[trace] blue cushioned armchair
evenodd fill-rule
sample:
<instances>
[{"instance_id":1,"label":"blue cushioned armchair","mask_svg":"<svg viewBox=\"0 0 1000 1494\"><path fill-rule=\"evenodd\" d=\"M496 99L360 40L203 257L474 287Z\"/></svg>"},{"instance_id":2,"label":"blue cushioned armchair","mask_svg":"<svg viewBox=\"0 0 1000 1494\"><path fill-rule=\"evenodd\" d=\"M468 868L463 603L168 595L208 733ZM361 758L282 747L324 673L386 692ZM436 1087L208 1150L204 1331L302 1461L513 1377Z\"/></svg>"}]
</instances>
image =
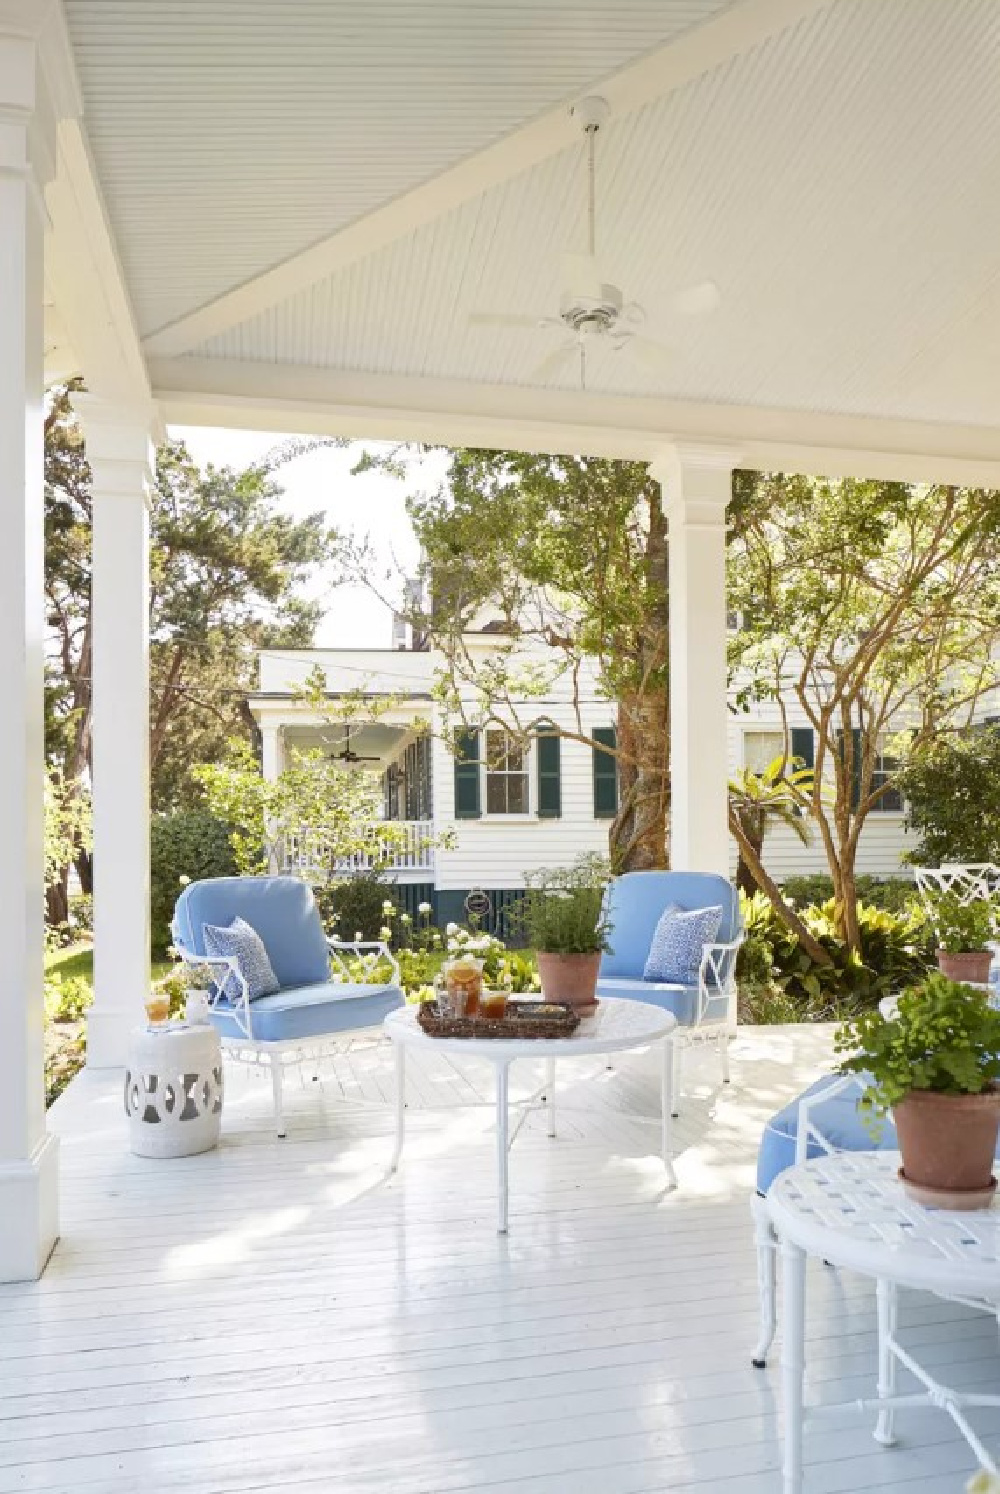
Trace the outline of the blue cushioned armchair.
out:
<instances>
[{"instance_id":1,"label":"blue cushioned armchair","mask_svg":"<svg viewBox=\"0 0 1000 1494\"><path fill-rule=\"evenodd\" d=\"M226 1051L247 1061L270 1063L278 1136L285 1134L282 1106L282 1074L285 1064L301 1062L348 1033L379 1026L386 1015L403 1003L398 966L384 943L334 940L325 935L311 888L297 877L277 876L208 879L188 885L177 901L172 926L175 947L188 965L210 968L215 982L209 1015ZM228 926L237 915L254 928L262 940L280 987L277 993L251 1000L237 958L206 955L204 925ZM353 983L331 974L331 958L344 974L343 953L375 950L389 961L392 979L384 985ZM242 994L234 1001L222 995L222 985L231 972L239 984Z\"/></svg>"},{"instance_id":2,"label":"blue cushioned armchair","mask_svg":"<svg viewBox=\"0 0 1000 1494\"><path fill-rule=\"evenodd\" d=\"M603 956L597 988L598 997L624 997L652 1004L672 1012L679 1023L674 1043L674 1104L679 1104L681 1089L681 1055L684 1042L711 1040L718 1044L724 1082L729 1082L728 1045L736 1028L736 955L744 936L738 896L730 881L716 874L673 871L628 872L610 882L605 903L609 921L609 951ZM655 929L664 910L671 904L685 911L721 906L723 911L717 942L704 945L696 984L687 985L644 980L643 971Z\"/></svg>"}]
</instances>

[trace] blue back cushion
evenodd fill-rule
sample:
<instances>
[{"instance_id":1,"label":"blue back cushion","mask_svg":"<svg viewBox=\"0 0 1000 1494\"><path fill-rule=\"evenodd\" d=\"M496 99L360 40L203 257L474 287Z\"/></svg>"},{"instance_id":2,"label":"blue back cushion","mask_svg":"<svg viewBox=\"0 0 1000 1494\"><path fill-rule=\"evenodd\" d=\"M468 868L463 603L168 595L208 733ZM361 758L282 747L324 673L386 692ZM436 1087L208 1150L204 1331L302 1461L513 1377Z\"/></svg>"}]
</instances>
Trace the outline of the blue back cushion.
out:
<instances>
[{"instance_id":1,"label":"blue back cushion","mask_svg":"<svg viewBox=\"0 0 1000 1494\"><path fill-rule=\"evenodd\" d=\"M646 960L659 919L667 906L673 904L686 911L714 906L722 906L722 918L716 938L720 942L730 942L738 936L742 928L737 891L727 879L716 874L666 871L629 872L611 881L606 894L606 909L610 920L609 941L611 948L602 958L600 977L627 977L642 979Z\"/></svg>"},{"instance_id":2,"label":"blue back cushion","mask_svg":"<svg viewBox=\"0 0 1000 1494\"><path fill-rule=\"evenodd\" d=\"M282 988L327 981L329 973L328 947L311 888L297 877L223 877L192 883L182 893L176 905L174 923L180 943L197 954L205 954L203 925L228 926L238 915L257 931L265 947L276 977Z\"/></svg>"}]
</instances>

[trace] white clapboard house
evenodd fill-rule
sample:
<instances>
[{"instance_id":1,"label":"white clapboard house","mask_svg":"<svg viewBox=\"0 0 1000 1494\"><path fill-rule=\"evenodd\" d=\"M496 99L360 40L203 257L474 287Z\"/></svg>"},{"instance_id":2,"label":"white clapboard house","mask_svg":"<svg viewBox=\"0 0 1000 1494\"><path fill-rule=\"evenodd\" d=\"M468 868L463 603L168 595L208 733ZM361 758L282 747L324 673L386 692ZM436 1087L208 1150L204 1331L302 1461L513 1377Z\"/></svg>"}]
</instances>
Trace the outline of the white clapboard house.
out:
<instances>
[{"instance_id":1,"label":"white clapboard house","mask_svg":"<svg viewBox=\"0 0 1000 1494\"><path fill-rule=\"evenodd\" d=\"M382 779L385 817L410 828L405 850L394 849L387 873L397 881L408 905L430 901L440 922L463 918L470 892L487 893L492 918L499 921L531 869L568 864L584 852L606 852L608 828L619 801L615 758L602 749L615 743L615 706L600 693L593 674L582 676L576 703L567 673L553 680L542 697L524 703L523 717L577 730L577 710L588 743L537 732L526 749L496 726L465 734L457 757L437 730L443 723L433 686L442 661L432 649L404 645L394 649L273 649L259 654L259 689L249 701L262 735L265 774L276 775L291 748L323 746L359 771L373 772ZM729 718L729 744L731 767L762 768L782 751L779 707L763 702ZM899 797L888 794L866 823L857 871L881 876L899 874L906 836ZM804 847L790 831L780 828L768 834L764 849L766 866L777 877L827 870L819 842ZM377 705L360 709L349 735L301 703L300 688L319 666L332 704L360 694ZM323 859L308 826L288 835L281 857L286 867L307 872ZM812 764L814 747L811 728L789 702L792 752ZM465 637L469 654L487 659L497 647L497 634L488 630ZM356 857L343 870L362 870L381 855L375 843L370 854ZM445 830L452 832L447 845L428 843Z\"/></svg>"}]
</instances>

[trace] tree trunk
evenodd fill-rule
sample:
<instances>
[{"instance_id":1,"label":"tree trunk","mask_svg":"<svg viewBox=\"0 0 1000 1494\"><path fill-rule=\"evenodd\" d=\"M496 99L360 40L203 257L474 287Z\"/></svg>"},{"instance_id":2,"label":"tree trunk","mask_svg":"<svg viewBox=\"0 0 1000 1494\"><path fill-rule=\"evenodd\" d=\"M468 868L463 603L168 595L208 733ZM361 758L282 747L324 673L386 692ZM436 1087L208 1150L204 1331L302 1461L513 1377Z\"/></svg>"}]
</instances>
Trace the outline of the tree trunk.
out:
<instances>
[{"instance_id":1,"label":"tree trunk","mask_svg":"<svg viewBox=\"0 0 1000 1494\"><path fill-rule=\"evenodd\" d=\"M745 860L757 887L763 892L783 923L798 940L802 947L814 962L826 967L833 963L830 955L811 933L792 907L785 901L777 885L765 870L750 841L731 808L729 814L729 826L739 848L741 859Z\"/></svg>"},{"instance_id":2,"label":"tree trunk","mask_svg":"<svg viewBox=\"0 0 1000 1494\"><path fill-rule=\"evenodd\" d=\"M667 819L669 803L669 751L668 704L665 698L647 692L643 697L620 701L618 715L618 761L621 810L612 825L609 838L612 863L617 872L662 869L667 866Z\"/></svg>"},{"instance_id":3,"label":"tree trunk","mask_svg":"<svg viewBox=\"0 0 1000 1494\"><path fill-rule=\"evenodd\" d=\"M736 888L748 896L752 896L758 889L758 884L744 853L742 846L739 846L736 876ZM763 843L748 835L747 839L757 863L761 865Z\"/></svg>"},{"instance_id":4,"label":"tree trunk","mask_svg":"<svg viewBox=\"0 0 1000 1494\"><path fill-rule=\"evenodd\" d=\"M82 894L90 896L93 892L93 858L91 853L84 849L80 849L75 859L75 865L79 877Z\"/></svg>"},{"instance_id":5,"label":"tree trunk","mask_svg":"<svg viewBox=\"0 0 1000 1494\"><path fill-rule=\"evenodd\" d=\"M58 881L48 883L45 890L46 912L46 923L51 929L67 924L69 916L68 887L69 873L68 867L63 869Z\"/></svg>"}]
</instances>

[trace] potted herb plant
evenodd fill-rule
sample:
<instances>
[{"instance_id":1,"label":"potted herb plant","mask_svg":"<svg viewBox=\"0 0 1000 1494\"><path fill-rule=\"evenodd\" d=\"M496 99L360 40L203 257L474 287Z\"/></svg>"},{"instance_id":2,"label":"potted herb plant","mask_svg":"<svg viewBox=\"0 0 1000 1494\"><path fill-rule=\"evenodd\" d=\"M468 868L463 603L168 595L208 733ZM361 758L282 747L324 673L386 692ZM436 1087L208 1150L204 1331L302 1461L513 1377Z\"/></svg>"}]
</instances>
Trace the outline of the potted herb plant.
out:
<instances>
[{"instance_id":1,"label":"potted herb plant","mask_svg":"<svg viewBox=\"0 0 1000 1494\"><path fill-rule=\"evenodd\" d=\"M933 899L931 916L938 938L937 958L940 971L952 980L984 985L988 983L992 955L988 945L994 934L998 912L997 903L993 899L981 898L964 904L954 892L944 892Z\"/></svg>"},{"instance_id":2,"label":"potted herb plant","mask_svg":"<svg viewBox=\"0 0 1000 1494\"><path fill-rule=\"evenodd\" d=\"M605 877L602 865L588 857L567 869L541 871L529 876L520 918L528 941L536 953L543 999L586 1009L596 1005L596 987L602 954L608 947L604 895Z\"/></svg>"},{"instance_id":3,"label":"potted herb plant","mask_svg":"<svg viewBox=\"0 0 1000 1494\"><path fill-rule=\"evenodd\" d=\"M932 973L901 996L895 1016L887 1019L872 1010L841 1026L835 1037L835 1050L842 1055L839 1072L864 1074L871 1080L860 1103L865 1122L876 1136L883 1116L892 1113L902 1156L901 1179L917 1200L947 1208L987 1207L997 1187L992 1171L1000 1120L1000 1017L974 988L950 980L938 973Z\"/></svg>"}]
</instances>

